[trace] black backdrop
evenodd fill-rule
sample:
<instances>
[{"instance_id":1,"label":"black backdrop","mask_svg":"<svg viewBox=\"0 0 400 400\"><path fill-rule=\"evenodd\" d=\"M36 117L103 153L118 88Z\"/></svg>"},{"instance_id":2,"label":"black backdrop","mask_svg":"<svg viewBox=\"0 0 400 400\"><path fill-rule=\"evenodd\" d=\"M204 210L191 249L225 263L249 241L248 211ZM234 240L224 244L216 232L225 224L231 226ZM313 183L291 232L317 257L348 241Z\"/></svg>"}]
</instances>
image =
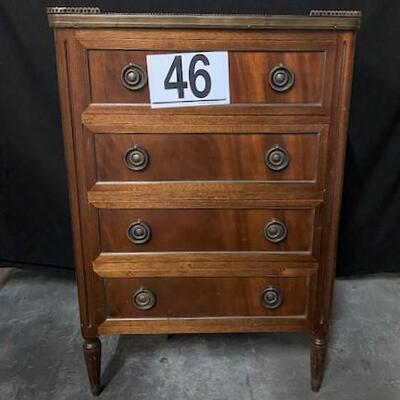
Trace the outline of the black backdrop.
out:
<instances>
[{"instance_id":1,"label":"black backdrop","mask_svg":"<svg viewBox=\"0 0 400 400\"><path fill-rule=\"evenodd\" d=\"M0 0L0 254L0 265L43 265L72 268L70 226L59 107L57 96L55 61L52 33L47 24L45 6L98 6L107 11L136 12L179 12L286 13L303 14L312 9L358 9L363 11L362 27L358 37L354 78L339 246L338 275L379 272L400 271L400 27L400 2L396 0L340 1L326 0L297 2L286 0L209 0L195 1L163 0L127 1L119 0L80 2L63 0L58 3L38 0L22 1Z\"/></svg>"}]
</instances>

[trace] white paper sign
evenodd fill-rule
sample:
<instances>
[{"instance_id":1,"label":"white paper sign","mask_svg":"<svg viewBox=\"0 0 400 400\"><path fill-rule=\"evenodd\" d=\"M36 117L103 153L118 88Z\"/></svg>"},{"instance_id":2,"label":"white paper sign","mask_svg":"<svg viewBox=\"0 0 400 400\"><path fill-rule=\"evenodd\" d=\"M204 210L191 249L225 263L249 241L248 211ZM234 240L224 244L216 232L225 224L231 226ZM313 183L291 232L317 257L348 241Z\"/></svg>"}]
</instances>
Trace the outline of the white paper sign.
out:
<instances>
[{"instance_id":1,"label":"white paper sign","mask_svg":"<svg viewBox=\"0 0 400 400\"><path fill-rule=\"evenodd\" d=\"M228 53L226 52L207 52L151 55L147 55L147 67L151 107L155 108L178 107L230 104Z\"/></svg>"}]
</instances>

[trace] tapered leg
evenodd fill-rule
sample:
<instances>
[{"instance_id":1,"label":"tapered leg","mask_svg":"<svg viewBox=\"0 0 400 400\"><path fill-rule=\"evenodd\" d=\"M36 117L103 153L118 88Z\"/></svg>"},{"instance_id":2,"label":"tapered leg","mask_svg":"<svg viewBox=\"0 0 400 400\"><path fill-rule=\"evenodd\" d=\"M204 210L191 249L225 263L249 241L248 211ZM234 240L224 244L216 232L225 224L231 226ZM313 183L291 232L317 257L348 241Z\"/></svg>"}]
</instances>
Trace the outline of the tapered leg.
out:
<instances>
[{"instance_id":1,"label":"tapered leg","mask_svg":"<svg viewBox=\"0 0 400 400\"><path fill-rule=\"evenodd\" d=\"M313 333L311 337L310 362L311 360L311 387L314 392L318 392L321 386L323 375L324 364L326 351L327 347L327 334Z\"/></svg>"},{"instance_id":2,"label":"tapered leg","mask_svg":"<svg viewBox=\"0 0 400 400\"><path fill-rule=\"evenodd\" d=\"M100 378L101 370L101 344L100 339L96 338L94 339L85 339L83 345L83 349L87 370L90 383L91 387L92 394L96 396L100 394L101 390Z\"/></svg>"}]
</instances>

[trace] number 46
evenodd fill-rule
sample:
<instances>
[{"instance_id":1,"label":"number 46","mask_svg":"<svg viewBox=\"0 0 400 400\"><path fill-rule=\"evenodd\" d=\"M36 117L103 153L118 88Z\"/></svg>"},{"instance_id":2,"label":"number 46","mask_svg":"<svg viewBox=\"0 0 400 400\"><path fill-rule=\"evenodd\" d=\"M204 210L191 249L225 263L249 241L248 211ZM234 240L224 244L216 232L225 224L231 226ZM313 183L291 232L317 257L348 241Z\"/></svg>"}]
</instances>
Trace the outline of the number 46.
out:
<instances>
[{"instance_id":1,"label":"number 46","mask_svg":"<svg viewBox=\"0 0 400 400\"><path fill-rule=\"evenodd\" d=\"M209 65L209 60L204 54L197 54L191 58L189 69L189 81L190 89L195 96L199 98L204 98L211 92L211 78L208 72L203 69L198 69L195 71L196 63L201 62L205 65ZM179 98L182 99L186 96L184 90L188 88L188 82L183 80L182 61L182 56L175 56L175 57L165 78L164 83L164 87L166 90L171 89L177 89ZM196 83L198 77L203 77L205 84L203 90L199 90ZM176 69L176 82L171 82L172 75Z\"/></svg>"}]
</instances>

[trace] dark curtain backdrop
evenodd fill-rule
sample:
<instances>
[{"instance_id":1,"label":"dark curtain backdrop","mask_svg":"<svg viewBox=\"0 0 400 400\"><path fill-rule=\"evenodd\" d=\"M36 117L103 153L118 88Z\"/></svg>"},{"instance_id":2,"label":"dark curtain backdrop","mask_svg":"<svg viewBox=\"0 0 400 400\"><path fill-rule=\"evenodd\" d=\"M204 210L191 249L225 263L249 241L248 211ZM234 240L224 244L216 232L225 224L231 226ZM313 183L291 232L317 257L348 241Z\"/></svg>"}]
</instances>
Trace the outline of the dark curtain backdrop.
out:
<instances>
[{"instance_id":1,"label":"dark curtain backdrop","mask_svg":"<svg viewBox=\"0 0 400 400\"><path fill-rule=\"evenodd\" d=\"M27 1L0 0L0 254L0 265L43 265L72 268L72 261L69 213L59 107L57 96L56 71L52 31L48 28L45 6L98 6L107 11L135 12L284 13L305 14L311 9L359 9L363 11L362 28L358 35L349 134L339 246L338 275L395 271L400 272L400 30L400 2L396 0L311 1L265 0L230 1L216 0L189 1L167 0L125 1L121 0L80 2L31 0Z\"/></svg>"}]
</instances>

